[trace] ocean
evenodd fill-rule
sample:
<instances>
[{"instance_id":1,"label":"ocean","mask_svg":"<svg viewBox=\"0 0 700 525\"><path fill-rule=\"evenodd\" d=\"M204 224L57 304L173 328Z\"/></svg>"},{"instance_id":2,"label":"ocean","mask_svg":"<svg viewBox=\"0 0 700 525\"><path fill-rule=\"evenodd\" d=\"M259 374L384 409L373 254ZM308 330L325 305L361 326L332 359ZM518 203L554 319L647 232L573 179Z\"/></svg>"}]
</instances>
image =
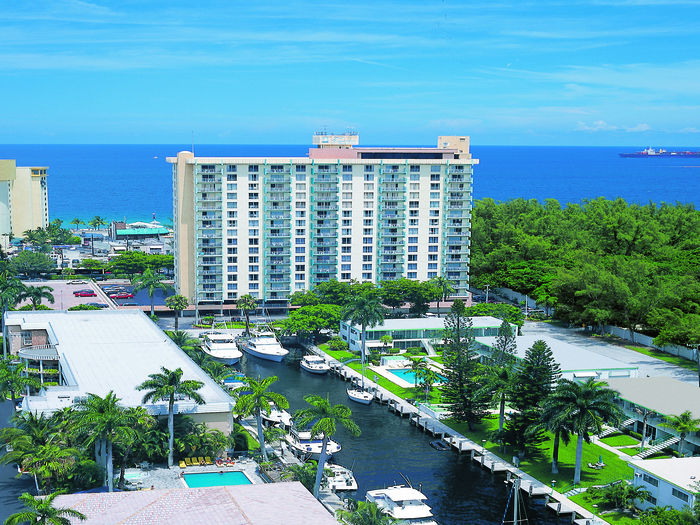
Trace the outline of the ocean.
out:
<instances>
[{"instance_id":1,"label":"ocean","mask_svg":"<svg viewBox=\"0 0 700 525\"><path fill-rule=\"evenodd\" d=\"M646 147L575 147L479 146L471 146L474 157L481 160L474 173L474 200L488 197L501 201L519 197L540 200L554 198L563 203L578 203L601 196L612 199L619 197L633 203L666 202L697 203L700 198L700 158L620 158L617 153L640 150ZM15 158L18 165L49 166L49 218L69 221L76 217L86 221L98 214L109 219L152 220L153 216L165 224L172 224L172 188L171 167L164 158L192 148L188 145L0 145L0 158ZM194 145L197 156L306 156L308 145Z\"/></svg>"}]
</instances>

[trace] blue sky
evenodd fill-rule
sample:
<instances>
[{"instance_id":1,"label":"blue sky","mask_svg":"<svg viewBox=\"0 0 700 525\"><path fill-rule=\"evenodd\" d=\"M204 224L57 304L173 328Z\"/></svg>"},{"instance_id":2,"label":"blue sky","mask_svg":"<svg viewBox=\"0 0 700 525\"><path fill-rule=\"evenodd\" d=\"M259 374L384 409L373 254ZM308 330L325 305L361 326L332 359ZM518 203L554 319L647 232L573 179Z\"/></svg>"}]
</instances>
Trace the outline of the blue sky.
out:
<instances>
[{"instance_id":1,"label":"blue sky","mask_svg":"<svg viewBox=\"0 0 700 525\"><path fill-rule=\"evenodd\" d=\"M470 134L474 144L700 146L700 1L633 0L481 2L360 0L353 2L122 1L38 0L30 2L4 2L0 15L0 143L189 143L192 131L198 143L308 143L313 130L358 130L363 144L432 144L438 134Z\"/></svg>"}]
</instances>

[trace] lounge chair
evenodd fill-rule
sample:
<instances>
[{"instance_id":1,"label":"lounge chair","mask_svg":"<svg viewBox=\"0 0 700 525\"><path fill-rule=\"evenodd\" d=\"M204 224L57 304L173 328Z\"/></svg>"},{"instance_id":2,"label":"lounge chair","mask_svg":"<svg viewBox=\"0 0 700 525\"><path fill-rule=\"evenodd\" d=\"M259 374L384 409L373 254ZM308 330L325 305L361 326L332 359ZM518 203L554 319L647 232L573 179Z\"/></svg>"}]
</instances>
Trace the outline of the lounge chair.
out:
<instances>
[{"instance_id":1,"label":"lounge chair","mask_svg":"<svg viewBox=\"0 0 700 525\"><path fill-rule=\"evenodd\" d=\"M189 457L185 457L187 458L184 458L184 462L186 466L193 466L193 464L190 458Z\"/></svg>"},{"instance_id":2,"label":"lounge chair","mask_svg":"<svg viewBox=\"0 0 700 525\"><path fill-rule=\"evenodd\" d=\"M588 463L588 467L591 469L593 469L598 470L602 468L596 464Z\"/></svg>"},{"instance_id":3,"label":"lounge chair","mask_svg":"<svg viewBox=\"0 0 700 525\"><path fill-rule=\"evenodd\" d=\"M179 467L182 468L186 468L187 465L186 464L183 460L180 460L179 463Z\"/></svg>"},{"instance_id":4,"label":"lounge chair","mask_svg":"<svg viewBox=\"0 0 700 525\"><path fill-rule=\"evenodd\" d=\"M211 465L213 464L211 458L209 457L204 457L206 465Z\"/></svg>"},{"instance_id":5,"label":"lounge chair","mask_svg":"<svg viewBox=\"0 0 700 525\"><path fill-rule=\"evenodd\" d=\"M199 465L206 464L206 463L203 457L198 457L197 460L197 462Z\"/></svg>"}]
</instances>

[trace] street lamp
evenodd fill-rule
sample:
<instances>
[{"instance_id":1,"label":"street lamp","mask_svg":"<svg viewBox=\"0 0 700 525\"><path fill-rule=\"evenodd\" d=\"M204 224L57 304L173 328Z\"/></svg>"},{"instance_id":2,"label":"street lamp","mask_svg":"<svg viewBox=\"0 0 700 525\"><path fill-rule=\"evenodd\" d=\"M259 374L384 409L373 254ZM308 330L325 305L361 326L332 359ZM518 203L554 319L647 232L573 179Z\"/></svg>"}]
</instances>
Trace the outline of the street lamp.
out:
<instances>
[{"instance_id":1,"label":"street lamp","mask_svg":"<svg viewBox=\"0 0 700 525\"><path fill-rule=\"evenodd\" d=\"M486 439L483 439L482 442L482 454L486 455L485 454L485 447Z\"/></svg>"},{"instance_id":2,"label":"street lamp","mask_svg":"<svg viewBox=\"0 0 700 525\"><path fill-rule=\"evenodd\" d=\"M555 489L555 485L557 481L556 480L552 480L551 482L552 490L552 495Z\"/></svg>"}]
</instances>

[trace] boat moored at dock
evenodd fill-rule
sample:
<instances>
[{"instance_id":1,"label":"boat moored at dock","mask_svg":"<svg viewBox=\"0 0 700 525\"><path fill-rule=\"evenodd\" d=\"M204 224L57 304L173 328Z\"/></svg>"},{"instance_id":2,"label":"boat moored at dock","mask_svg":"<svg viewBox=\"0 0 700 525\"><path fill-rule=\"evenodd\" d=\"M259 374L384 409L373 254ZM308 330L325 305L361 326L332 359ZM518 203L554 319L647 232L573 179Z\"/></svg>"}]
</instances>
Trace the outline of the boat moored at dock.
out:
<instances>
[{"instance_id":1,"label":"boat moored at dock","mask_svg":"<svg viewBox=\"0 0 700 525\"><path fill-rule=\"evenodd\" d=\"M254 332L250 338L243 338L239 339L239 343L243 351L249 354L259 358L276 362L281 362L290 351L284 349L272 330L262 330Z\"/></svg>"},{"instance_id":2,"label":"boat moored at dock","mask_svg":"<svg viewBox=\"0 0 700 525\"><path fill-rule=\"evenodd\" d=\"M327 374L330 370L330 365L322 357L311 354L304 356L300 362L300 368L310 373L315 374Z\"/></svg>"},{"instance_id":3,"label":"boat moored at dock","mask_svg":"<svg viewBox=\"0 0 700 525\"><path fill-rule=\"evenodd\" d=\"M298 431L292 428L284 438L292 451L301 456L317 460L320 458L323 442L323 435L312 437L311 431ZM326 448L326 456L330 457L340 451L342 447L336 442L329 439Z\"/></svg>"},{"instance_id":4,"label":"boat moored at dock","mask_svg":"<svg viewBox=\"0 0 700 525\"><path fill-rule=\"evenodd\" d=\"M398 485L366 492L366 500L376 504L386 514L397 520L399 525L438 525L434 518L430 507L424 502L427 498L423 493L409 486L403 485Z\"/></svg>"},{"instance_id":5,"label":"boat moored at dock","mask_svg":"<svg viewBox=\"0 0 700 525\"><path fill-rule=\"evenodd\" d=\"M351 470L340 465L329 463L324 464L324 471L328 471L324 476L324 482L329 489L333 491L352 491L357 490L358 485L353 473Z\"/></svg>"},{"instance_id":6,"label":"boat moored at dock","mask_svg":"<svg viewBox=\"0 0 700 525\"><path fill-rule=\"evenodd\" d=\"M221 333L210 333L204 336L204 343L202 346L202 351L215 360L227 365L232 365L238 363L243 353L239 350L235 340L231 334Z\"/></svg>"}]
</instances>

